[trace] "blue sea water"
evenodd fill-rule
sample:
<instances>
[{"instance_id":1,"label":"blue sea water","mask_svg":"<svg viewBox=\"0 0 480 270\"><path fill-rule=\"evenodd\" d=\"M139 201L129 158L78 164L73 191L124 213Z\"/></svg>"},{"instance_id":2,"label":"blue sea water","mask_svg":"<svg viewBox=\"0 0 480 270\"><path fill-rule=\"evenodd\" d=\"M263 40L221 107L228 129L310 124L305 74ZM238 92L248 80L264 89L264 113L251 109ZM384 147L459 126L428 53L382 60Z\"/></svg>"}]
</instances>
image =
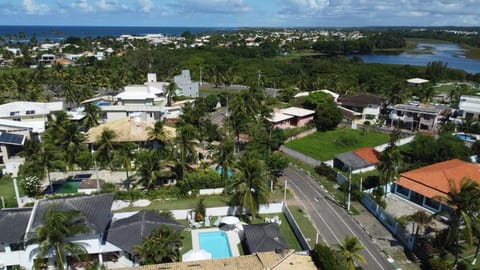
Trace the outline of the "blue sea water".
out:
<instances>
[{"instance_id":1,"label":"blue sea water","mask_svg":"<svg viewBox=\"0 0 480 270\"><path fill-rule=\"evenodd\" d=\"M136 35L155 34L162 34L172 36L178 36L187 31L191 32L193 34L219 32L217 31L228 32L237 30L237 28L200 27L167 27L123 26L10 26L0 25L0 37L5 38L5 37L9 38L13 41L29 41L34 33L41 43L47 39L51 41L59 41L71 36L84 38L85 37L97 37L110 36L117 37L124 34ZM26 37L18 37L20 32L24 33Z\"/></svg>"}]
</instances>

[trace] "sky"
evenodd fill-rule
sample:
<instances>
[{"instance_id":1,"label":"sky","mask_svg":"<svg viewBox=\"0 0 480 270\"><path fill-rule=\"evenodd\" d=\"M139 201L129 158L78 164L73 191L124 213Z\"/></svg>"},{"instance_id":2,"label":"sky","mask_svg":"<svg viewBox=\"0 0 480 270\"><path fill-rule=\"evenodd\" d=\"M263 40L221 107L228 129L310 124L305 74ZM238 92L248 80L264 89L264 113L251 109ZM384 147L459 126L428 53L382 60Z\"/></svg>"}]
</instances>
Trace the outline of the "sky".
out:
<instances>
[{"instance_id":1,"label":"sky","mask_svg":"<svg viewBox=\"0 0 480 270\"><path fill-rule=\"evenodd\" d=\"M45 25L120 26L188 26L211 27L345 27L368 26L480 26L480 0L0 0L0 25Z\"/></svg>"}]
</instances>

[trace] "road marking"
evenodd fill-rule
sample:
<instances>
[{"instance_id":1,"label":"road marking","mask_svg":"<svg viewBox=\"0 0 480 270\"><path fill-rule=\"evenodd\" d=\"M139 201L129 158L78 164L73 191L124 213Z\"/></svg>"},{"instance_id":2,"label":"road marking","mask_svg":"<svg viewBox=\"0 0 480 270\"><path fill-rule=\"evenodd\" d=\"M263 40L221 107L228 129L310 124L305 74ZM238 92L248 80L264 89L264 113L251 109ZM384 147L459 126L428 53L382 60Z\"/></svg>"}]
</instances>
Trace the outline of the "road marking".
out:
<instances>
[{"instance_id":1,"label":"road marking","mask_svg":"<svg viewBox=\"0 0 480 270\"><path fill-rule=\"evenodd\" d=\"M356 234L344 220L335 210L329 203L326 199L321 196L323 199L321 200L325 202L325 203L340 220L352 234L352 235L356 235ZM301 175L297 172L293 170L291 170L291 171L298 176L296 177L300 179L305 178L309 180L305 182L311 187L313 187L313 191L318 194L323 195L316 189L319 187L317 187L311 183L311 181L308 176L306 177L301 177ZM382 269L382 265L371 252L361 240L362 239L358 239L360 243L364 246L366 251L372 258ZM306 197L304 198L309 198L299 189L296 185L297 190L299 190ZM316 209L314 208L315 212L324 220ZM334 233L334 237L338 240L338 238ZM331 232L333 232L332 231L329 226L327 226ZM296 183L292 183L293 186ZM306 201L310 202L309 200Z\"/></svg>"}]
</instances>

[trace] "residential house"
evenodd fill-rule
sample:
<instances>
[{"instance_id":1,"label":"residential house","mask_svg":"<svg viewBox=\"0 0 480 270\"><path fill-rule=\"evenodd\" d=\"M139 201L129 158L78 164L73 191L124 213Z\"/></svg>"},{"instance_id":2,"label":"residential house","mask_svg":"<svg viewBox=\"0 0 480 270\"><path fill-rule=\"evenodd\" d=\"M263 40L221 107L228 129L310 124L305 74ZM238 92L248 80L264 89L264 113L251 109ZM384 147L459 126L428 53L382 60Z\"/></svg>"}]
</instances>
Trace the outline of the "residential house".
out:
<instances>
[{"instance_id":1,"label":"residential house","mask_svg":"<svg viewBox=\"0 0 480 270\"><path fill-rule=\"evenodd\" d=\"M37 133L42 133L45 129L45 125L48 119L47 118L51 113L61 111L63 110L63 102L36 102L20 101L16 101L0 105L0 119L17 121L26 124L22 127L18 126L20 128L31 129L32 132ZM4 121L3 124L13 126L12 124L6 123L9 121Z\"/></svg>"},{"instance_id":2,"label":"residential house","mask_svg":"<svg viewBox=\"0 0 480 270\"><path fill-rule=\"evenodd\" d=\"M174 81L175 83L179 88L177 92L178 97L179 96L194 97L199 97L199 82L195 82L191 80L190 74L190 70L182 70L181 74L180 75L174 76Z\"/></svg>"},{"instance_id":3,"label":"residential house","mask_svg":"<svg viewBox=\"0 0 480 270\"><path fill-rule=\"evenodd\" d=\"M165 269L187 270L198 269L220 270L233 269L263 270L267 269L276 270L297 269L308 270L313 270L317 269L311 258L308 254L301 253L297 253L293 250L277 251L259 252L254 254L242 256L208 260L203 260L183 262L177 262L152 265L139 266L135 267L121 268L118 270L142 270Z\"/></svg>"},{"instance_id":4,"label":"residential house","mask_svg":"<svg viewBox=\"0 0 480 270\"><path fill-rule=\"evenodd\" d=\"M291 128L302 127L313 121L315 111L302 108L294 107L289 107L282 109L274 109L274 111L269 118L265 118L270 122L271 122L274 128L285 129Z\"/></svg>"},{"instance_id":5,"label":"residential house","mask_svg":"<svg viewBox=\"0 0 480 270\"><path fill-rule=\"evenodd\" d=\"M365 172L370 171L376 169L379 161L378 157L380 153L372 147L366 147L364 148L356 149L356 150L339 154L336 155L333 162L334 167L346 171L351 171L352 174Z\"/></svg>"},{"instance_id":6,"label":"residential house","mask_svg":"<svg viewBox=\"0 0 480 270\"><path fill-rule=\"evenodd\" d=\"M252 224L243 226L244 230L244 245L246 248L248 254L253 254L258 252L262 252L280 250L288 250L288 245L281 232L278 223L261 223L259 224Z\"/></svg>"},{"instance_id":7,"label":"residential house","mask_svg":"<svg viewBox=\"0 0 480 270\"><path fill-rule=\"evenodd\" d=\"M467 119L480 120L480 96L461 95L460 99L460 103L459 101L458 109L456 114L458 118L465 119Z\"/></svg>"},{"instance_id":8,"label":"residential house","mask_svg":"<svg viewBox=\"0 0 480 270\"><path fill-rule=\"evenodd\" d=\"M124 88L124 91L115 96L112 103L109 102L98 104L104 114L103 118L106 122L125 117L134 117L146 121L154 121L162 119L166 111L165 106L166 101L164 89L167 84L163 82L157 82L156 74L150 72L147 76L147 82L142 85L129 85Z\"/></svg>"},{"instance_id":9,"label":"residential house","mask_svg":"<svg viewBox=\"0 0 480 270\"><path fill-rule=\"evenodd\" d=\"M419 78L411 78L413 79L408 79L407 82L410 86L417 87L418 87L424 84L429 82L430 81L425 79Z\"/></svg>"},{"instance_id":10,"label":"residential house","mask_svg":"<svg viewBox=\"0 0 480 270\"><path fill-rule=\"evenodd\" d=\"M10 174L15 177L17 176L19 167L23 163L24 159L17 156L17 154L21 151L27 137L21 134L16 134L3 131L0 131L0 164L3 168L2 170L3 174Z\"/></svg>"},{"instance_id":11,"label":"residential house","mask_svg":"<svg viewBox=\"0 0 480 270\"><path fill-rule=\"evenodd\" d=\"M56 56L53 54L42 54L39 59L38 61L46 66L50 66L55 62Z\"/></svg>"},{"instance_id":12,"label":"residential house","mask_svg":"<svg viewBox=\"0 0 480 270\"><path fill-rule=\"evenodd\" d=\"M400 128L407 129L414 131L418 130L425 131L436 131L440 128L442 121L446 118L450 111L450 107L443 105L431 105L416 103L411 103L409 104L397 104L392 107L389 114L389 121L391 125L398 124Z\"/></svg>"},{"instance_id":13,"label":"residential house","mask_svg":"<svg viewBox=\"0 0 480 270\"><path fill-rule=\"evenodd\" d=\"M169 226L175 229L183 229L183 225L153 212L143 211L136 213L121 213L113 215L111 211L114 194L101 194L90 196L64 197L37 200L32 208L0 209L0 265L8 269L14 266L20 266L31 270L39 251L39 246L35 238L37 229L42 226L44 214L51 206L60 211L77 211L82 214L89 231L72 237L66 240L82 245L92 259L97 259L100 264L117 267L127 267L136 265L136 258L131 255L133 246L141 243L144 236L148 235L153 229L163 225ZM53 255L49 253L45 259ZM66 257L68 263L70 258Z\"/></svg>"},{"instance_id":14,"label":"residential house","mask_svg":"<svg viewBox=\"0 0 480 270\"><path fill-rule=\"evenodd\" d=\"M457 159L445 161L437 163L402 173L400 175L393 188L395 193L433 212L439 212L450 209L448 206L439 201L438 197L446 196L451 187L449 181L453 181L459 190L462 180L468 178L480 183L480 168L478 165Z\"/></svg>"},{"instance_id":15,"label":"residential house","mask_svg":"<svg viewBox=\"0 0 480 270\"><path fill-rule=\"evenodd\" d=\"M358 94L360 95L350 96L337 99L340 104L339 108L341 109L346 119L353 123L363 123L367 121L375 122L379 119L380 113L383 103L383 99L380 97L368 94Z\"/></svg>"}]
</instances>

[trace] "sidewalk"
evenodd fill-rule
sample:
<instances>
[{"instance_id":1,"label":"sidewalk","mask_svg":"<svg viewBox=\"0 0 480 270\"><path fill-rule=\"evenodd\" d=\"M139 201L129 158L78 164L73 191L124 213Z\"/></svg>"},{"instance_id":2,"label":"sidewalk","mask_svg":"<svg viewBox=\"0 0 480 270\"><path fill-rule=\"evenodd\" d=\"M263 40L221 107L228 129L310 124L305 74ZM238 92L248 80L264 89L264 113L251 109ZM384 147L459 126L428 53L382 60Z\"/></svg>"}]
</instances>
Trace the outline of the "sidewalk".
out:
<instances>
[{"instance_id":1,"label":"sidewalk","mask_svg":"<svg viewBox=\"0 0 480 270\"><path fill-rule=\"evenodd\" d=\"M361 226L367 233L371 238L374 243L383 251L393 259L399 267L403 270L421 270L420 266L409 260L404 252L404 248L398 240L381 224L379 220L372 215L360 202L352 202L352 206L359 211L359 215L354 215L352 216Z\"/></svg>"}]
</instances>

